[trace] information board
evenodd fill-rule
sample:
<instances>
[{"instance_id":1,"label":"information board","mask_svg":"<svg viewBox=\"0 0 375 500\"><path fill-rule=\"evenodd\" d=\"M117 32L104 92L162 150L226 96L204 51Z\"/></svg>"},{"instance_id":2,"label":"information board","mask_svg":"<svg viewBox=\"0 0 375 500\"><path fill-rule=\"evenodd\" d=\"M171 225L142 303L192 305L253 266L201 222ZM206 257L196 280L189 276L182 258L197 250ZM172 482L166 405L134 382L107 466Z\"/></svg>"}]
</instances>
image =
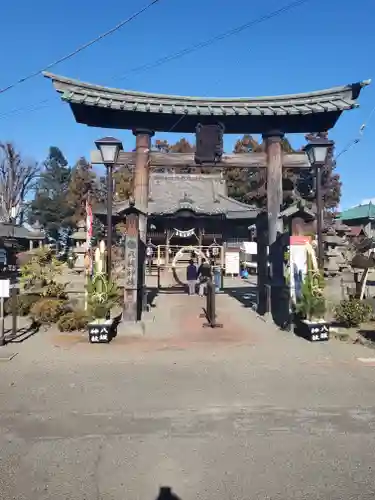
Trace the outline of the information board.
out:
<instances>
[{"instance_id":1,"label":"information board","mask_svg":"<svg viewBox=\"0 0 375 500\"><path fill-rule=\"evenodd\" d=\"M0 298L9 298L10 296L10 280L0 280Z\"/></svg>"},{"instance_id":2,"label":"information board","mask_svg":"<svg viewBox=\"0 0 375 500\"><path fill-rule=\"evenodd\" d=\"M225 271L226 275L239 275L240 271L240 256L239 252L230 251L226 251L225 256Z\"/></svg>"}]
</instances>

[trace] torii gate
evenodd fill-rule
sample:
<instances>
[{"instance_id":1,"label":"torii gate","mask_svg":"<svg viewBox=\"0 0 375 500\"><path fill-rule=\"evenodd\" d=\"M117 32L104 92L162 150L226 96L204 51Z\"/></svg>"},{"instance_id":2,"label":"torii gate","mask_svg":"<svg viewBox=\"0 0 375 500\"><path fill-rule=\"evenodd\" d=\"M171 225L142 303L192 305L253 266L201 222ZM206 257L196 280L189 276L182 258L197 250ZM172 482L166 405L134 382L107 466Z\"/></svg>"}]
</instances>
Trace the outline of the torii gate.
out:
<instances>
[{"instance_id":1,"label":"torii gate","mask_svg":"<svg viewBox=\"0 0 375 500\"><path fill-rule=\"evenodd\" d=\"M138 229L142 244L146 245L146 222L148 198L148 180L150 168L165 167L197 166L194 155L171 153L151 153L151 138L155 132L194 133L199 126L210 126L220 124L227 134L261 134L265 144L265 152L234 155L225 155L209 164L214 168L229 168L233 167L250 169L267 168L267 194L268 246L274 245L277 237L280 210L282 203L282 168L311 168L305 153L284 154L280 143L285 133L300 133L325 132L333 128L343 111L358 107L357 100L363 87L371 82L365 81L315 92L267 97L245 98L210 98L143 93L99 86L52 74L44 73L51 80L62 99L69 104L77 122L94 127L132 130L137 139L134 153L120 153L118 164L134 164L134 191L135 205L140 211ZM140 319L140 298L136 309L125 301L124 312L138 310L137 316L129 319ZM91 163L103 163L98 151L91 154ZM271 290L281 285L271 278ZM129 289L144 287L139 281ZM136 297L125 290L125 297ZM267 278L259 276L260 280Z\"/></svg>"}]
</instances>

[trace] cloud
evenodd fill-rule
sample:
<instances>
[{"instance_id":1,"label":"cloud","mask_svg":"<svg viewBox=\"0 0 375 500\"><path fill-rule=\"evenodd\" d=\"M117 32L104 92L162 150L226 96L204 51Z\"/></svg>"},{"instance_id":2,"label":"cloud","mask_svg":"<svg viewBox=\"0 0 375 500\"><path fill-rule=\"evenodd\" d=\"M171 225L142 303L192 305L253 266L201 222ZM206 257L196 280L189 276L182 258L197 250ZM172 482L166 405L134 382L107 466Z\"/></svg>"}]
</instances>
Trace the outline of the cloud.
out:
<instances>
[{"instance_id":1,"label":"cloud","mask_svg":"<svg viewBox=\"0 0 375 500\"><path fill-rule=\"evenodd\" d=\"M375 204L375 198L369 198L371 199L366 199L361 201L360 205L366 205L370 203Z\"/></svg>"}]
</instances>

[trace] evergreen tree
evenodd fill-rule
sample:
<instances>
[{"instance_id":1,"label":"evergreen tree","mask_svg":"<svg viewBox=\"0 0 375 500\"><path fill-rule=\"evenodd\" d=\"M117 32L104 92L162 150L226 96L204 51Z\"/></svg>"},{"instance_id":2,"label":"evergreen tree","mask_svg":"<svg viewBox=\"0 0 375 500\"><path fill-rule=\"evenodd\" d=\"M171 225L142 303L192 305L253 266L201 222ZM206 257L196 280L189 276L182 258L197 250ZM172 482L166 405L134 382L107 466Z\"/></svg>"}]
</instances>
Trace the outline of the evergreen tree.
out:
<instances>
[{"instance_id":1,"label":"evergreen tree","mask_svg":"<svg viewBox=\"0 0 375 500\"><path fill-rule=\"evenodd\" d=\"M170 147L169 151L173 153L191 153L195 152L195 146L190 143L186 138L182 138L174 144L170 146Z\"/></svg>"},{"instance_id":2,"label":"evergreen tree","mask_svg":"<svg viewBox=\"0 0 375 500\"><path fill-rule=\"evenodd\" d=\"M241 168L229 168L224 173L228 188L228 195L233 198L244 203L261 207L265 206L266 202L266 172L261 169L254 172ZM237 154L263 152L263 145L259 143L249 134L245 134L242 138L236 141L233 152Z\"/></svg>"},{"instance_id":3,"label":"evergreen tree","mask_svg":"<svg viewBox=\"0 0 375 500\"><path fill-rule=\"evenodd\" d=\"M92 169L91 164L89 164L83 156L78 161L73 169L72 169L69 181L68 188L66 195L68 204L72 213L72 214L67 221L73 225L76 225L80 220L84 220L86 217L86 201L90 201L91 204L97 197L97 191L96 176Z\"/></svg>"},{"instance_id":4,"label":"evergreen tree","mask_svg":"<svg viewBox=\"0 0 375 500\"><path fill-rule=\"evenodd\" d=\"M228 188L228 195L244 203L253 204L261 208L265 208L267 203L267 188L266 169L260 169L254 173L244 169L231 168L225 171ZM316 192L315 172L310 169L302 169L298 172L294 169L283 169L283 194L284 208L296 201L303 199L309 202L310 207L314 209ZM341 193L341 184L339 175L335 171L336 163L334 159L334 146L329 153L328 159L322 173L322 188L326 218L330 218L335 211L340 201ZM250 135L245 135L235 143L234 153L240 153L260 152L264 151L264 144L260 144ZM296 152L285 136L282 140L282 149L287 155ZM327 133L322 135L327 138Z\"/></svg>"},{"instance_id":5,"label":"evergreen tree","mask_svg":"<svg viewBox=\"0 0 375 500\"><path fill-rule=\"evenodd\" d=\"M114 186L114 197L115 201L123 201L128 200L131 195L133 191L133 173L127 165L121 165L116 168L113 174Z\"/></svg>"},{"instance_id":6,"label":"evergreen tree","mask_svg":"<svg viewBox=\"0 0 375 500\"><path fill-rule=\"evenodd\" d=\"M328 223L333 218L341 199L341 189L342 185L339 174L335 172L336 166L336 161L334 156L335 148L335 144L329 150L326 164L323 168L322 173L322 193L324 208L324 216ZM315 172L311 170L302 170L299 175L296 185L300 196L309 202L310 206L315 209L316 199L316 183ZM328 139L328 134L326 133L320 133L317 137ZM305 137L307 140L315 138L309 135Z\"/></svg>"},{"instance_id":7,"label":"evergreen tree","mask_svg":"<svg viewBox=\"0 0 375 500\"><path fill-rule=\"evenodd\" d=\"M31 204L31 222L38 220L45 229L48 235L56 240L61 239L67 222L72 215L72 211L67 199L67 194L71 173L68 163L60 149L56 147L50 147L49 153L44 163L44 168L40 176L35 197Z\"/></svg>"}]
</instances>

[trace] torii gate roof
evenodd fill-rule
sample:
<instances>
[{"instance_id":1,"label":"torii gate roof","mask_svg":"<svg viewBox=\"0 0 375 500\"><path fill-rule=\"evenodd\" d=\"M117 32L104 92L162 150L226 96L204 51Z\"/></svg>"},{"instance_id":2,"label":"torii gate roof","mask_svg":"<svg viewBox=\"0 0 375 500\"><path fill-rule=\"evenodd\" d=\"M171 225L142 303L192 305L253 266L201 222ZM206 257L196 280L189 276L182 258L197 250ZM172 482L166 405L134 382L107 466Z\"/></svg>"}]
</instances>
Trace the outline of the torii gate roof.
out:
<instances>
[{"instance_id":1,"label":"torii gate roof","mask_svg":"<svg viewBox=\"0 0 375 500\"><path fill-rule=\"evenodd\" d=\"M324 132L333 127L343 111L358 107L357 100L363 87L371 82L365 81L314 92L266 97L256 97L210 98L144 93L105 87L91 84L45 72L44 77L51 79L57 92L61 93L61 98L71 106L76 122L96 127L124 129L146 128L156 131L171 131L181 133L193 133L198 123L205 124L222 123L227 134L264 133L274 129L287 133Z\"/></svg>"}]
</instances>

